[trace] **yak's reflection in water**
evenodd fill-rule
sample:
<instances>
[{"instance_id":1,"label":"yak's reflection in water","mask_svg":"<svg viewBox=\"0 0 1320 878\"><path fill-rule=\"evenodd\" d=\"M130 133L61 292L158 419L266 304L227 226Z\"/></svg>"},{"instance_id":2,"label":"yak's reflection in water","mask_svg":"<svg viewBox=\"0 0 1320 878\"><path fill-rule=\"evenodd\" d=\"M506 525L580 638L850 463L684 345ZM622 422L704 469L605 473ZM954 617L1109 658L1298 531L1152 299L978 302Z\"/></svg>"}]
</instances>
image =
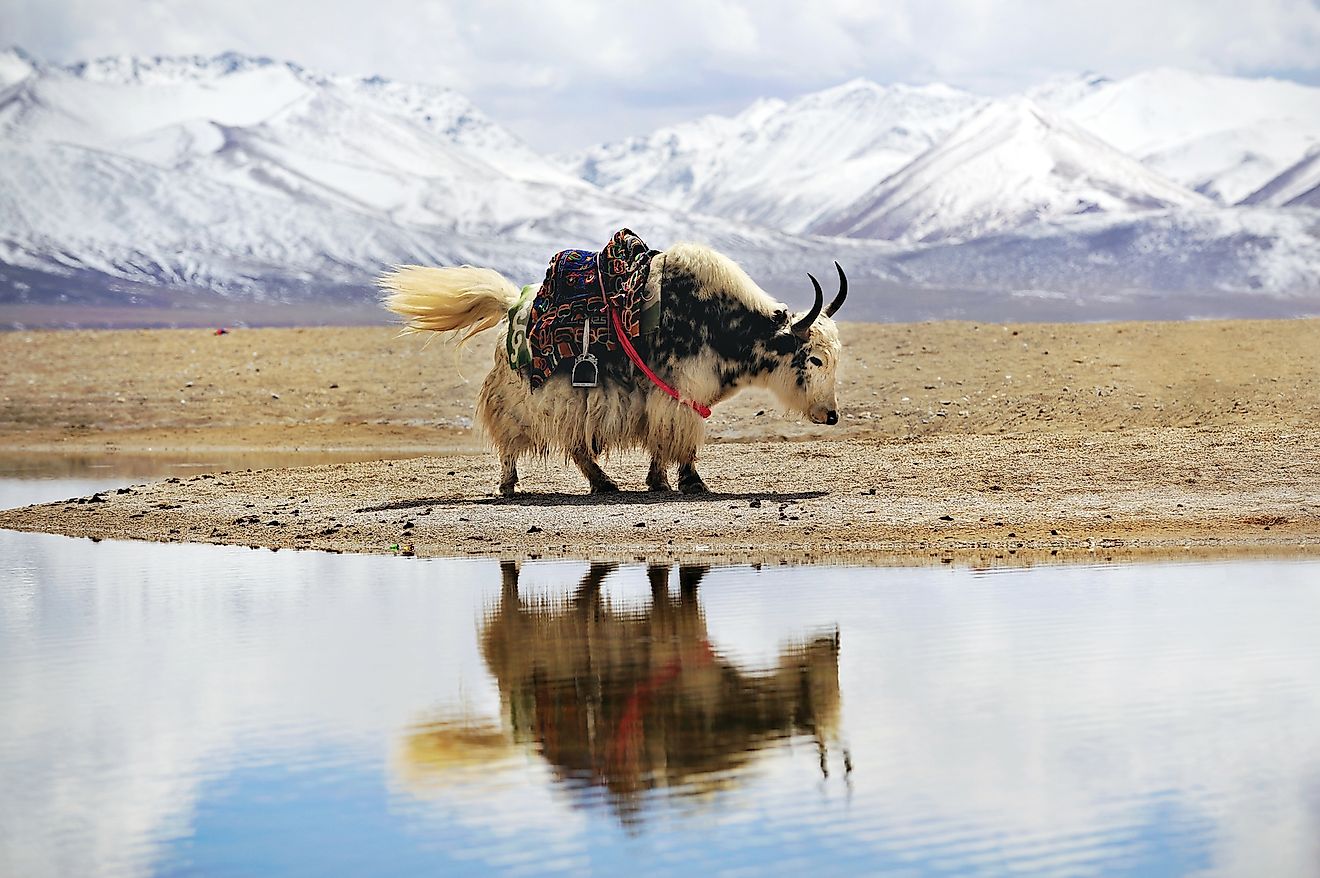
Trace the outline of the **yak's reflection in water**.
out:
<instances>
[{"instance_id":1,"label":"yak's reflection in water","mask_svg":"<svg viewBox=\"0 0 1320 878\"><path fill-rule=\"evenodd\" d=\"M832 767L846 776L852 771L850 755L839 744L838 630L783 646L775 667L757 671L742 669L712 648L697 591L706 567L679 566L677 595L669 592L670 567L656 564L647 569L652 595L649 606L619 610L602 595L601 585L617 565L593 563L569 597L529 601L519 593L519 564L503 563L501 596L486 612L480 630L481 652L499 687L503 722L445 719L418 726L409 735L406 749L407 769L415 781L440 780L451 770L501 760L526 747L540 753L561 783L604 788L623 822L633 823L648 790L663 788L683 794L705 794L735 781L757 751L775 742L800 736L813 741L821 773L828 779Z\"/></svg>"}]
</instances>

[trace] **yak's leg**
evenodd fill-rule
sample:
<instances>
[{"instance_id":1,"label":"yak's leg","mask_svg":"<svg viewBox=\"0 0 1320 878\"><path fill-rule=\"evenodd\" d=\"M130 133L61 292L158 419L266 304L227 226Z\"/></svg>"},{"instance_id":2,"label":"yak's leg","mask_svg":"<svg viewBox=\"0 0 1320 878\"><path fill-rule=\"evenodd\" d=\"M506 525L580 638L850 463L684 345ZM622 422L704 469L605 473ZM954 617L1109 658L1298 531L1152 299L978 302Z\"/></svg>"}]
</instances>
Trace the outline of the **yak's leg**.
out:
<instances>
[{"instance_id":1,"label":"yak's leg","mask_svg":"<svg viewBox=\"0 0 1320 878\"><path fill-rule=\"evenodd\" d=\"M678 469L678 490L685 494L697 494L708 493L709 489L697 471L695 465L695 456L687 460L680 462Z\"/></svg>"},{"instance_id":2,"label":"yak's leg","mask_svg":"<svg viewBox=\"0 0 1320 878\"><path fill-rule=\"evenodd\" d=\"M589 452L583 447L578 447L573 450L571 454L572 459L589 481L592 493L614 493L620 490L618 484L611 479L597 464Z\"/></svg>"},{"instance_id":3,"label":"yak's leg","mask_svg":"<svg viewBox=\"0 0 1320 878\"><path fill-rule=\"evenodd\" d=\"M679 569L679 575L680 597L684 600L693 600L696 596L698 587L710 567L703 565L681 565Z\"/></svg>"},{"instance_id":4,"label":"yak's leg","mask_svg":"<svg viewBox=\"0 0 1320 878\"><path fill-rule=\"evenodd\" d=\"M648 564L647 571L647 576L652 591L653 603L658 604L667 598L668 590L669 564Z\"/></svg>"},{"instance_id":5,"label":"yak's leg","mask_svg":"<svg viewBox=\"0 0 1320 878\"><path fill-rule=\"evenodd\" d=\"M661 458L653 453L646 481L649 490L653 492L667 492L672 490L667 473L667 468L662 462Z\"/></svg>"},{"instance_id":6,"label":"yak's leg","mask_svg":"<svg viewBox=\"0 0 1320 878\"><path fill-rule=\"evenodd\" d=\"M574 606L581 612L587 612L594 609L599 605L601 585L607 576L616 569L618 565L612 562L592 562L580 581L572 599Z\"/></svg>"},{"instance_id":7,"label":"yak's leg","mask_svg":"<svg viewBox=\"0 0 1320 878\"><path fill-rule=\"evenodd\" d=\"M501 466L499 493L507 497L513 495L518 481L517 462L522 455L535 448L531 440L534 435L527 413L530 407L526 387L519 375L510 369L501 344L497 348L495 367L487 374L477 398L477 415L499 458Z\"/></svg>"},{"instance_id":8,"label":"yak's leg","mask_svg":"<svg viewBox=\"0 0 1320 878\"><path fill-rule=\"evenodd\" d=\"M500 455L501 461L501 478L499 486L499 493L505 497L513 496L518 479L518 474L516 466L518 455L514 452L502 451Z\"/></svg>"},{"instance_id":9,"label":"yak's leg","mask_svg":"<svg viewBox=\"0 0 1320 878\"><path fill-rule=\"evenodd\" d=\"M520 570L518 562L510 560L500 562L502 586L502 598L511 599L516 604L518 600L518 587Z\"/></svg>"}]
</instances>

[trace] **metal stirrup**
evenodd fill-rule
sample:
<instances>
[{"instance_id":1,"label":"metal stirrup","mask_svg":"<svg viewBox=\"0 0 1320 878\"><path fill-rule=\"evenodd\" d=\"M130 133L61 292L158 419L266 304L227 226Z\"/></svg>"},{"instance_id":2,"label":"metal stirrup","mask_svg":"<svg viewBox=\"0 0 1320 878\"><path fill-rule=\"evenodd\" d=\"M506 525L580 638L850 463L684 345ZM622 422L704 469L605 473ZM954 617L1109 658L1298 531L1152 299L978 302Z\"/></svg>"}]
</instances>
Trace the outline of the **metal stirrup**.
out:
<instances>
[{"instance_id":1,"label":"metal stirrup","mask_svg":"<svg viewBox=\"0 0 1320 878\"><path fill-rule=\"evenodd\" d=\"M575 359L572 371L572 386L587 388L598 386L598 366L597 357L589 351L590 339L590 315L584 319L584 327L582 353Z\"/></svg>"}]
</instances>

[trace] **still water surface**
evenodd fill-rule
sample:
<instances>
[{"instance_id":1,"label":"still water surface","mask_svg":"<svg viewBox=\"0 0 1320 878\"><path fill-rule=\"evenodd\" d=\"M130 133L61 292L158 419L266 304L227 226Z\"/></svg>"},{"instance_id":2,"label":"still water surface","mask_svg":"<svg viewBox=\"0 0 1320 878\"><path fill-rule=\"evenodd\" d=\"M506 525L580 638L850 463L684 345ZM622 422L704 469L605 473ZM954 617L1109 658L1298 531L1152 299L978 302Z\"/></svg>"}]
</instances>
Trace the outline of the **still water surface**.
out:
<instances>
[{"instance_id":1,"label":"still water surface","mask_svg":"<svg viewBox=\"0 0 1320 878\"><path fill-rule=\"evenodd\" d=\"M0 532L0 875L608 873L1320 875L1320 563L1279 561L1021 569L683 568L396 558L82 540Z\"/></svg>"}]
</instances>

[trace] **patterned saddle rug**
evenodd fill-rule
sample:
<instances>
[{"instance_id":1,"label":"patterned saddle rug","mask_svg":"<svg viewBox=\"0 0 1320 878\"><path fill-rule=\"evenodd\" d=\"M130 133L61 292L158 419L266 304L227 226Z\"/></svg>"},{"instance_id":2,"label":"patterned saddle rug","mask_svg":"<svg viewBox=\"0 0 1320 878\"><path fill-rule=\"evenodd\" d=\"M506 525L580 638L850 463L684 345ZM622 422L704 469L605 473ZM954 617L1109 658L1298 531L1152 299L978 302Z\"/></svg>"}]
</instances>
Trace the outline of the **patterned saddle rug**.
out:
<instances>
[{"instance_id":1,"label":"patterned saddle rug","mask_svg":"<svg viewBox=\"0 0 1320 878\"><path fill-rule=\"evenodd\" d=\"M509 311L509 328L506 345L510 366L526 374L534 391L564 366L570 365L584 350L584 324L590 321L590 352L603 360L623 355L613 327L609 308L617 312L622 329L632 340L658 329L661 303L658 292L649 295L647 282L654 251L629 229L620 229L601 252L572 249L561 251L552 258L542 285L524 287L518 303Z\"/></svg>"}]
</instances>

